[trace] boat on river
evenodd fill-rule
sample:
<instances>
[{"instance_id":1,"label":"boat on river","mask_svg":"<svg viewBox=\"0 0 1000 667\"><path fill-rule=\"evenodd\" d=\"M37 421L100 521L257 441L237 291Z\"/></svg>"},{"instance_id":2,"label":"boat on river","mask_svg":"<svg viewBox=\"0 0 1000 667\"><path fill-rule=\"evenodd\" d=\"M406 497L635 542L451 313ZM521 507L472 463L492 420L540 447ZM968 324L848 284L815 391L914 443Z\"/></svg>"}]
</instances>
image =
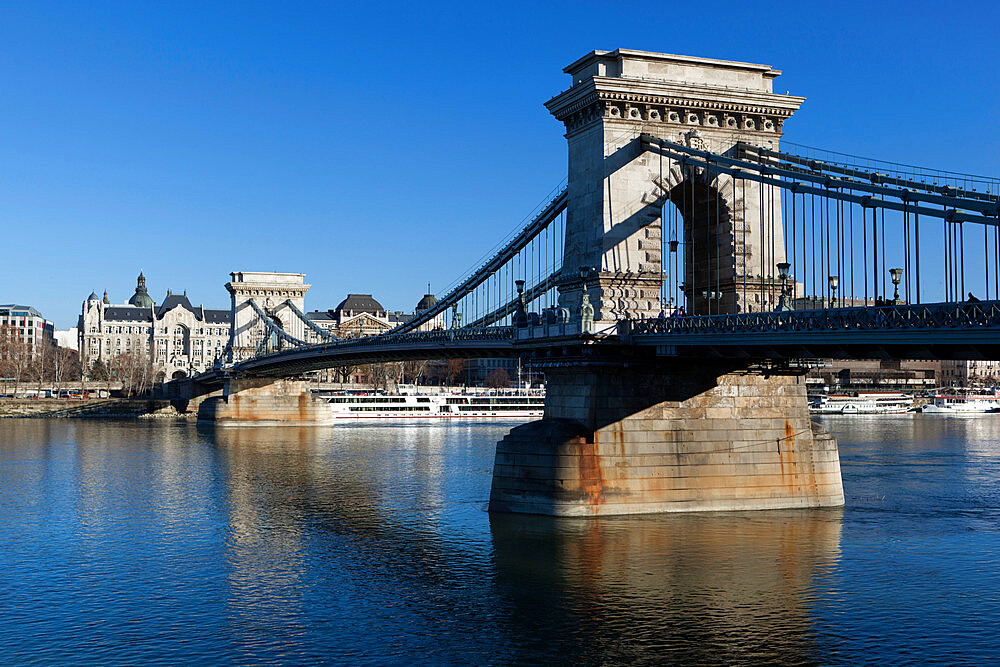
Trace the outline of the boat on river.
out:
<instances>
[{"instance_id":1,"label":"boat on river","mask_svg":"<svg viewBox=\"0 0 1000 667\"><path fill-rule=\"evenodd\" d=\"M810 396L810 412L814 414L839 414L844 415L867 414L904 414L915 410L912 396L904 393L867 393L859 392L855 394L841 394L819 395Z\"/></svg>"},{"instance_id":2,"label":"boat on river","mask_svg":"<svg viewBox=\"0 0 1000 667\"><path fill-rule=\"evenodd\" d=\"M939 392L932 396L930 402L923 406L922 412L928 414L965 415L974 415L1000 412L1000 399L995 390L991 392L977 392L957 390L948 392Z\"/></svg>"},{"instance_id":3,"label":"boat on river","mask_svg":"<svg viewBox=\"0 0 1000 667\"><path fill-rule=\"evenodd\" d=\"M335 421L384 420L388 419L421 420L462 420L535 419L543 417L545 394L544 389L472 390L443 394L424 394L408 391L393 393L359 392L337 392L321 395L329 404Z\"/></svg>"}]
</instances>

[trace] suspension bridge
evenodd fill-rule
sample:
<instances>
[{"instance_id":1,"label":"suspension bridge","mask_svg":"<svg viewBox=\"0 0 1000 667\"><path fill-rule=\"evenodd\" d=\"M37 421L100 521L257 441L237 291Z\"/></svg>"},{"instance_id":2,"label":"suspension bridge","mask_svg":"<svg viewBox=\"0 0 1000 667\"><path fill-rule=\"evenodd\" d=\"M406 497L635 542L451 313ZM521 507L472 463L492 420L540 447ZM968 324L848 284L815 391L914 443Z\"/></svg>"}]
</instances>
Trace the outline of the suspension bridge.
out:
<instances>
[{"instance_id":1,"label":"suspension bridge","mask_svg":"<svg viewBox=\"0 0 1000 667\"><path fill-rule=\"evenodd\" d=\"M766 65L619 50L591 52L565 69L573 84L545 105L567 129L569 176L512 232L425 311L387 334L340 340L314 324L302 313L303 288L233 281L233 328L224 363L188 383L206 390L225 384L223 392L204 405L205 417L221 424L251 421L320 422L325 407L286 381L311 370L355 363L460 357L518 356L547 375L546 419L516 428L498 445L491 502L492 510L582 515L689 510L824 506L844 503L835 440L809 421L802 373L814 358L984 359L1000 356L1000 180L813 149L783 141L783 126L805 99L772 92L778 71Z\"/></svg>"}]
</instances>

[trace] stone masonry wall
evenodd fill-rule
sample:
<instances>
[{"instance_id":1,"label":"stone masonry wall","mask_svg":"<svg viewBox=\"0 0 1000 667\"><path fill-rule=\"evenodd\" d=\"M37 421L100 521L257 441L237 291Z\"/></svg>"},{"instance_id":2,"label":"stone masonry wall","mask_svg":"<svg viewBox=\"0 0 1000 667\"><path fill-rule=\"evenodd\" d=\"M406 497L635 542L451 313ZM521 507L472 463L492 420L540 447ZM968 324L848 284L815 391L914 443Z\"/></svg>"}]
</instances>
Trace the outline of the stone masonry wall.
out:
<instances>
[{"instance_id":1,"label":"stone masonry wall","mask_svg":"<svg viewBox=\"0 0 1000 667\"><path fill-rule=\"evenodd\" d=\"M582 370L559 369L549 373L546 418L516 428L497 445L490 510L568 516L585 516L682 511L770 509L843 505L843 493L836 441L809 419L803 377L720 372L709 368L672 371L606 368Z\"/></svg>"},{"instance_id":2,"label":"stone masonry wall","mask_svg":"<svg viewBox=\"0 0 1000 667\"><path fill-rule=\"evenodd\" d=\"M198 422L213 422L217 425L292 425L296 426L330 424L333 420L329 405L313 396L307 382L284 380L259 380L228 380L222 396L212 396L202 402L198 409Z\"/></svg>"}]
</instances>

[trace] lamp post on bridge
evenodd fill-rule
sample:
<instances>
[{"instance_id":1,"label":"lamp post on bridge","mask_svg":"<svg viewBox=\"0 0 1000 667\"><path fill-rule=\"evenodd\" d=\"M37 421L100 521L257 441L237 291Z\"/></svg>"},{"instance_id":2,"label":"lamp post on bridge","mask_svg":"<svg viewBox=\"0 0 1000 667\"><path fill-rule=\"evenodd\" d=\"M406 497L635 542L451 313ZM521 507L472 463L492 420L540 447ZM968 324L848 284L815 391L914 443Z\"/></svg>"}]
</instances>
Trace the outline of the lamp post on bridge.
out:
<instances>
[{"instance_id":1,"label":"lamp post on bridge","mask_svg":"<svg viewBox=\"0 0 1000 667\"><path fill-rule=\"evenodd\" d=\"M781 262L776 265L779 273L779 277L781 281L781 290L778 303L775 312L787 312L793 310L790 295L788 291L787 282L789 277L790 263L786 262Z\"/></svg>"},{"instance_id":2,"label":"lamp post on bridge","mask_svg":"<svg viewBox=\"0 0 1000 667\"><path fill-rule=\"evenodd\" d=\"M702 295L706 301L708 313L710 316L712 313L712 302L714 299L717 303L720 298L722 296L719 292L708 290L703 290ZM717 304L716 309L716 314L718 314L719 308Z\"/></svg>"},{"instance_id":3,"label":"lamp post on bridge","mask_svg":"<svg viewBox=\"0 0 1000 667\"><path fill-rule=\"evenodd\" d=\"M461 325L462 313L458 311L458 307L457 304L452 307L452 328L455 329L459 328Z\"/></svg>"},{"instance_id":4,"label":"lamp post on bridge","mask_svg":"<svg viewBox=\"0 0 1000 667\"><path fill-rule=\"evenodd\" d=\"M903 272L903 268L892 268L889 270L891 277L891 279L894 285L894 294L892 302L892 305L900 305L903 303L899 296L899 286Z\"/></svg>"},{"instance_id":5,"label":"lamp post on bridge","mask_svg":"<svg viewBox=\"0 0 1000 667\"><path fill-rule=\"evenodd\" d=\"M833 308L837 307L836 291L837 291L839 284L839 276L833 275L828 277L828 283L830 291L830 307Z\"/></svg>"},{"instance_id":6,"label":"lamp post on bridge","mask_svg":"<svg viewBox=\"0 0 1000 667\"><path fill-rule=\"evenodd\" d=\"M587 282L587 277L591 271L591 267L581 266L579 272L582 282L581 311L580 310L581 326L581 334L592 334L594 330L594 309L592 304L590 303Z\"/></svg>"}]
</instances>

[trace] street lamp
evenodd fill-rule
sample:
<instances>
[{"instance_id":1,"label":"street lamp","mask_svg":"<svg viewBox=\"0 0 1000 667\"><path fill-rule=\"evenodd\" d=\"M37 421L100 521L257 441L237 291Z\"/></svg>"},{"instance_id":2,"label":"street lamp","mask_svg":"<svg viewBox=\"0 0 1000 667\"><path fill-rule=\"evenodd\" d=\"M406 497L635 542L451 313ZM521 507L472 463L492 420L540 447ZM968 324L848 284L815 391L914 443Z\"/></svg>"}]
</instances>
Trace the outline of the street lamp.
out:
<instances>
[{"instance_id":1,"label":"street lamp","mask_svg":"<svg viewBox=\"0 0 1000 667\"><path fill-rule=\"evenodd\" d=\"M594 308L590 303L586 279L591 270L589 267L581 266L579 272L582 282L582 288L580 314L581 322L581 334L592 334L594 327Z\"/></svg>"},{"instance_id":2,"label":"street lamp","mask_svg":"<svg viewBox=\"0 0 1000 667\"><path fill-rule=\"evenodd\" d=\"M890 272L892 281L894 285L894 293L892 305L901 305L902 303L899 297L899 286L903 272L903 268L892 268L888 271Z\"/></svg>"},{"instance_id":3,"label":"street lamp","mask_svg":"<svg viewBox=\"0 0 1000 667\"><path fill-rule=\"evenodd\" d=\"M719 292L708 290L703 290L702 295L706 302L708 313L710 315L712 314L711 309L711 304L712 300L718 300L721 295ZM716 309L718 315L718 303Z\"/></svg>"},{"instance_id":4,"label":"street lamp","mask_svg":"<svg viewBox=\"0 0 1000 667\"><path fill-rule=\"evenodd\" d=\"M828 282L831 296L830 297L830 307L836 307L836 292L838 288L839 284L839 276L833 275L828 277Z\"/></svg>"},{"instance_id":5,"label":"street lamp","mask_svg":"<svg viewBox=\"0 0 1000 667\"><path fill-rule=\"evenodd\" d=\"M781 262L776 265L778 270L780 281L781 279L781 290L778 303L776 308L776 312L785 312L793 310L791 303L790 295L787 288L787 282L789 277L790 263L786 262Z\"/></svg>"}]
</instances>

